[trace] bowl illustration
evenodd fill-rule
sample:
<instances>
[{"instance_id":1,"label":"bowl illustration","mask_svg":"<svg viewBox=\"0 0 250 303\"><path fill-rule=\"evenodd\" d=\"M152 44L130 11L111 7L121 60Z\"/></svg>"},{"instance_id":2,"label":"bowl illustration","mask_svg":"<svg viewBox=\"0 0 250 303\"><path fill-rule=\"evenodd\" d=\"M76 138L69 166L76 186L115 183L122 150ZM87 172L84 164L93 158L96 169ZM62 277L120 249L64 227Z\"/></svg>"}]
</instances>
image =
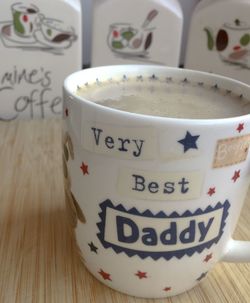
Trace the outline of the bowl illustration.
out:
<instances>
[{"instance_id":1,"label":"bowl illustration","mask_svg":"<svg viewBox=\"0 0 250 303\"><path fill-rule=\"evenodd\" d=\"M42 17L40 21L41 31L45 39L50 42L55 43L59 43L70 40L74 40L76 36L75 35L74 30L70 27L65 26L65 25L62 21L55 19Z\"/></svg>"},{"instance_id":2,"label":"bowl illustration","mask_svg":"<svg viewBox=\"0 0 250 303\"><path fill-rule=\"evenodd\" d=\"M145 28L139 29L133 27L128 23L115 23L110 25L108 37L108 45L111 50L117 53L131 55L146 55L148 49L151 45L153 36L152 29Z\"/></svg>"},{"instance_id":3,"label":"bowl illustration","mask_svg":"<svg viewBox=\"0 0 250 303\"><path fill-rule=\"evenodd\" d=\"M124 55L140 56L144 56L148 54L148 50L152 44L153 36L153 30L156 28L149 28L148 26L151 22L158 14L158 10L152 9L147 15L140 27L133 26L131 23L114 23L109 26L109 30L107 38L107 42L109 47L113 52Z\"/></svg>"}]
</instances>

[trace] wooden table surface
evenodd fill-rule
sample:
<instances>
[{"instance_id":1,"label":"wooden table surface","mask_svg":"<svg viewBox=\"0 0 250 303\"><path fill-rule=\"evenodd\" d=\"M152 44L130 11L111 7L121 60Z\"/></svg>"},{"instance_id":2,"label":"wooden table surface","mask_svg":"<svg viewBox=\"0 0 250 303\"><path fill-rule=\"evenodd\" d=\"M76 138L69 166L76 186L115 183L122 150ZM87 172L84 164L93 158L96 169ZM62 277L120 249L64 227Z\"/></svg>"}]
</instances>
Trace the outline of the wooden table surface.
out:
<instances>
[{"instance_id":1,"label":"wooden table surface","mask_svg":"<svg viewBox=\"0 0 250 303\"><path fill-rule=\"evenodd\" d=\"M44 302L61 303L76 303L80 302L111 303L115 302L128 303L159 302L192 303L250 302L250 264L229 264L223 263L217 264L213 271L195 288L181 295L167 299L152 300L140 299L124 295L107 288L90 275L76 254L76 245L73 232L66 220L66 213L64 201L63 179L61 157L61 122L57 120L50 120L46 121L26 121L4 122L0 123L0 231L0 303L40 303ZM235 232L235 238L243 240L250 240L250 194L246 202L237 228Z\"/></svg>"}]
</instances>

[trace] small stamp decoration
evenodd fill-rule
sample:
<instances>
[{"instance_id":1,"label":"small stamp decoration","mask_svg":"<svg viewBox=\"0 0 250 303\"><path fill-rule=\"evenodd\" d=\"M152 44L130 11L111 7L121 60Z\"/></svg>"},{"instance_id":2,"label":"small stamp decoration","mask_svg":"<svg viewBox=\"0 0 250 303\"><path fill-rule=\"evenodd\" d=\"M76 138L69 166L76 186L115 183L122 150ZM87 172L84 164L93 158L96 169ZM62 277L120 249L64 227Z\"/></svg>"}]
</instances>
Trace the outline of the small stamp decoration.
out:
<instances>
[{"instance_id":1,"label":"small stamp decoration","mask_svg":"<svg viewBox=\"0 0 250 303\"><path fill-rule=\"evenodd\" d=\"M247 134L247 135L218 140L215 153L213 165L213 168L218 168L232 165L245 161L247 157L249 149L250 141L250 134Z\"/></svg>"},{"instance_id":2,"label":"small stamp decoration","mask_svg":"<svg viewBox=\"0 0 250 303\"><path fill-rule=\"evenodd\" d=\"M154 214L148 209L142 212L139 211L134 207L128 210L121 204L115 206L109 198L100 204L101 210L99 214L101 221L97 223L99 231L97 235L104 248L111 248L118 254L122 252L126 253L130 257L137 256L142 259L149 257L155 260L162 258L169 260L174 257L181 258L186 255L191 256L195 253L201 253L205 248L209 248L220 240L225 226L230 204L226 199L224 203L218 202L214 207L210 206L203 210L200 208L193 212L188 210L181 214L176 211L168 214L162 211Z\"/></svg>"}]
</instances>

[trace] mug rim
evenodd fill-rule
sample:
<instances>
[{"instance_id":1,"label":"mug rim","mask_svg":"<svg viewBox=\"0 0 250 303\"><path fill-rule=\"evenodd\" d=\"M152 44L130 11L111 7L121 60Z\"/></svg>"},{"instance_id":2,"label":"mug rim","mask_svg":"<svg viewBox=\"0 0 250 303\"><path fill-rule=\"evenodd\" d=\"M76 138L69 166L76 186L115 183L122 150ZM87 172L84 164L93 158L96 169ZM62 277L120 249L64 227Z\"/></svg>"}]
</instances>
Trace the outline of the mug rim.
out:
<instances>
[{"instance_id":1,"label":"mug rim","mask_svg":"<svg viewBox=\"0 0 250 303\"><path fill-rule=\"evenodd\" d=\"M38 12L39 14L39 10L37 6L31 3L28 5L24 4L26 3L20 2L15 2L17 3L13 3L11 6L12 9L15 10L16 10L16 7L21 7L19 6L26 7L31 7L35 9L37 14ZM26 13L24 14L32 14L28 12Z\"/></svg>"},{"instance_id":2,"label":"mug rim","mask_svg":"<svg viewBox=\"0 0 250 303\"><path fill-rule=\"evenodd\" d=\"M217 74L201 71L176 67L171 67L160 65L149 65L129 64L127 65L108 65L88 68L77 71L67 76L64 81L64 88L78 103L87 105L97 110L106 112L107 113L119 115L125 118L133 118L150 122L170 122L175 123L196 124L198 123L204 125L213 123L222 124L231 122L233 123L243 119L250 119L250 114L238 115L230 117L218 118L207 118L203 119L199 118L177 118L164 116L160 116L137 113L130 112L110 107L104 106L98 103L76 94L78 87L84 85L87 81L79 81L76 84L76 80L82 78L83 73L87 75L99 71L103 71L104 76L106 71L112 71L112 76L123 75L125 71L137 76L136 72L151 71L169 72L172 76L175 75L189 75L194 77L199 76L205 79L218 81L226 85L223 88L227 85L236 87L248 92L246 99L250 101L250 85L235 79ZM108 78L104 79L108 81Z\"/></svg>"},{"instance_id":3,"label":"mug rim","mask_svg":"<svg viewBox=\"0 0 250 303\"><path fill-rule=\"evenodd\" d=\"M66 25L65 28L66 29L60 28L58 28L54 25L49 24L51 23L46 23L46 21L50 21L50 20L54 22L55 20L57 24L65 25L64 24L64 22L63 21L58 19L52 18L49 17L49 18L44 17L41 21L42 26L46 27L47 28L55 30L58 32L62 33L73 34L73 32L72 28L66 28Z\"/></svg>"}]
</instances>

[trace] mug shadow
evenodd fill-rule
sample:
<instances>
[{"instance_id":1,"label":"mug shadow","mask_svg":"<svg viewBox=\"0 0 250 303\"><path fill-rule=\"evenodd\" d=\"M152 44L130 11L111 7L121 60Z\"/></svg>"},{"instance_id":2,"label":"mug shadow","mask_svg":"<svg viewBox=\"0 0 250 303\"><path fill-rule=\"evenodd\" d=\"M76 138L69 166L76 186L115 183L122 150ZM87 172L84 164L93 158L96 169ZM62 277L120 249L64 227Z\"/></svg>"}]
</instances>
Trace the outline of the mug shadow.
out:
<instances>
[{"instance_id":1,"label":"mug shadow","mask_svg":"<svg viewBox=\"0 0 250 303\"><path fill-rule=\"evenodd\" d=\"M39 302L71 302L73 297L76 302L83 302L84 298L94 298L94 302L109 302L110 292L117 302L127 296L108 288L97 280L89 272L84 265L84 260L76 241L75 234L75 230L72 224L67 204L61 201L63 203L57 203L56 207L51 209L38 203L36 206L23 208L17 209L10 206L0 215L0 228L2 235L0 238L0 276L5 278L0 280L0 302L16 302L20 303Z\"/></svg>"},{"instance_id":2,"label":"mug shadow","mask_svg":"<svg viewBox=\"0 0 250 303\"><path fill-rule=\"evenodd\" d=\"M76 243L73 229L68 222L65 206L63 205L59 207L51 210L40 207L26 208L24 212L20 209L18 213L10 209L1 215L0 224L1 233L0 242L0 268L1 276L5 278L0 280L0 298L1 302L31 302L29 296L34 297L41 295L47 297L48 301L59 302L59 295L53 294L53 289L59 289L64 286L68 297L77 297L77 289L81 287L82 281L82 276L84 276L84 283L91 283L92 277L85 268L81 259L81 255ZM19 289L26 289L26 292L18 293ZM54 301L48 298L54 296ZM38 298L34 302L41 302Z\"/></svg>"}]
</instances>

